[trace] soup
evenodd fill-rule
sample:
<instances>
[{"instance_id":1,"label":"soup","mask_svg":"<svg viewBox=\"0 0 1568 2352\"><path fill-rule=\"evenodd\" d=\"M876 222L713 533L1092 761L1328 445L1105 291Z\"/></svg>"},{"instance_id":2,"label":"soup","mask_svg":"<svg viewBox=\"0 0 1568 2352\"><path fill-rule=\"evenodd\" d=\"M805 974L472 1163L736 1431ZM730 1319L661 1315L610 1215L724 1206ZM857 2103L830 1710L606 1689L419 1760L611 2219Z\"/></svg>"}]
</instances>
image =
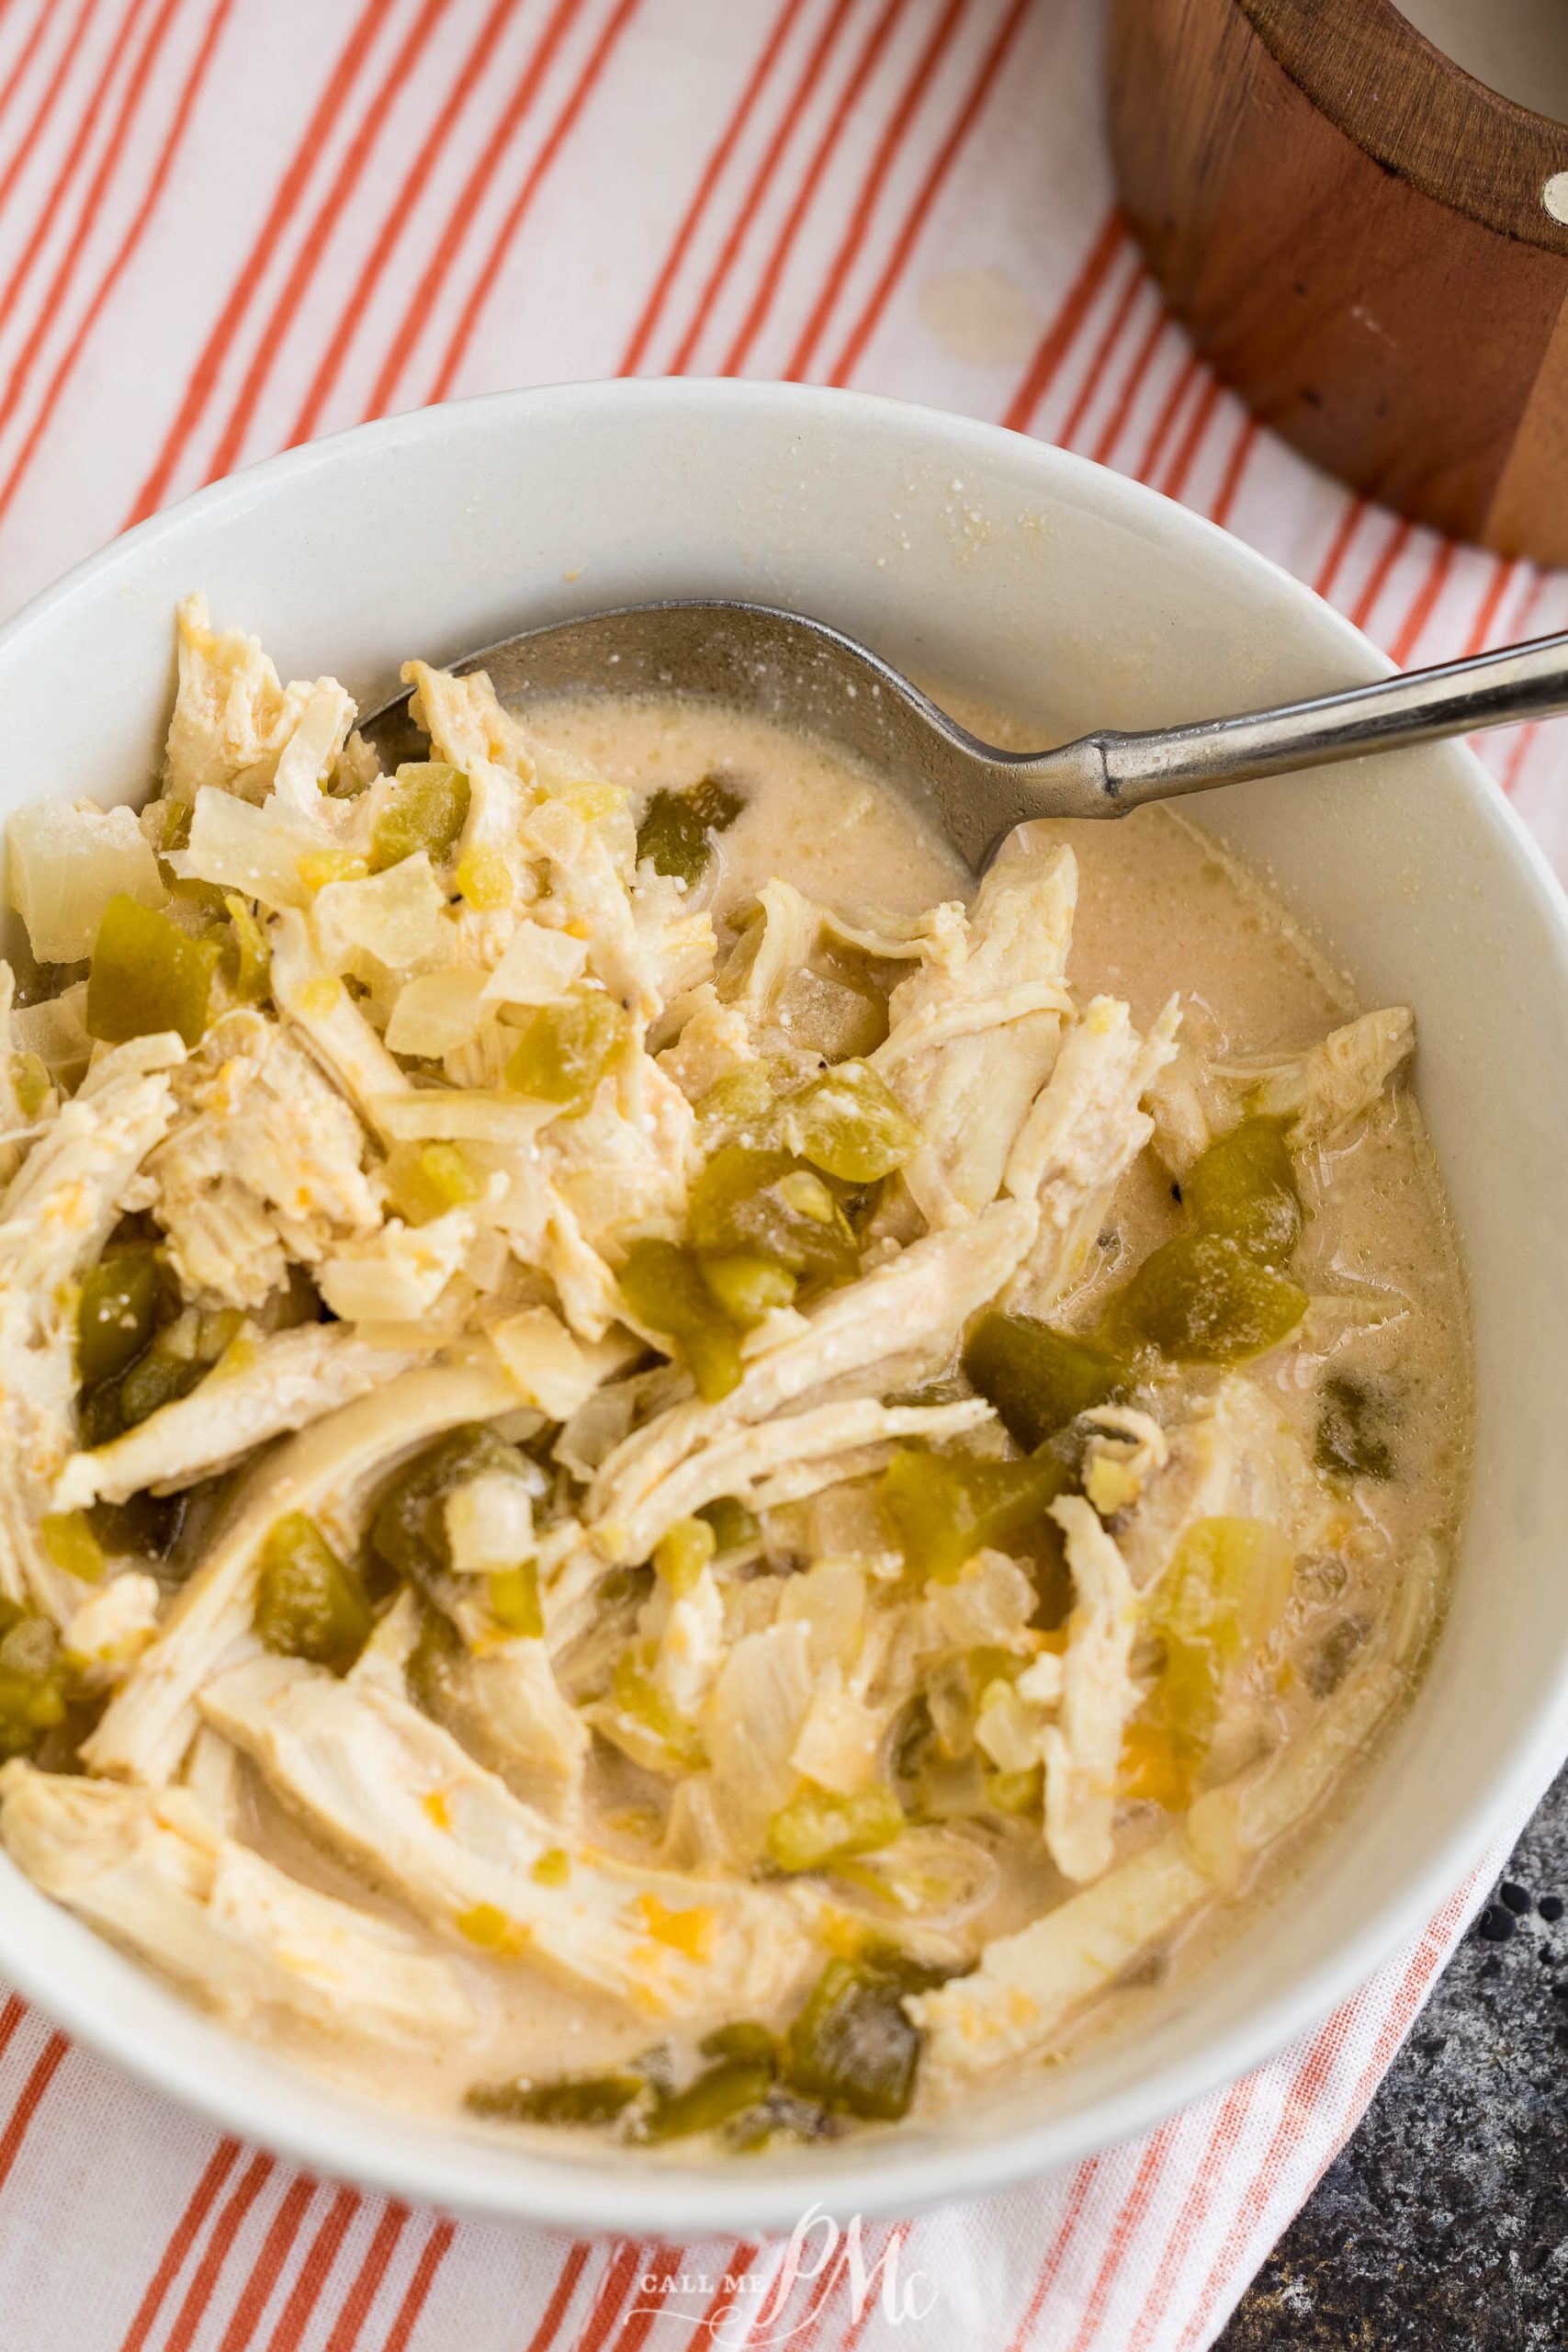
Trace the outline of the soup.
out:
<instances>
[{"instance_id":1,"label":"soup","mask_svg":"<svg viewBox=\"0 0 1568 2352\"><path fill-rule=\"evenodd\" d=\"M0 1566L0 1836L39 1886L244 2032L390 2102L519 2134L570 2128L650 2148L753 2151L893 2124L1060 2052L1163 1971L1192 1964L1323 1806L1416 1672L1462 1510L1469 1409L1462 1285L1407 1073L1415 1029L1402 1008L1362 1011L1262 886L1174 815L1022 831L978 888L885 778L739 712L604 695L512 714L486 684L410 665L430 758L382 775L334 683L283 686L254 643L187 605L162 788L142 813L42 808L12 822L12 889L34 956L9 1015L9 1476Z\"/></svg>"}]
</instances>

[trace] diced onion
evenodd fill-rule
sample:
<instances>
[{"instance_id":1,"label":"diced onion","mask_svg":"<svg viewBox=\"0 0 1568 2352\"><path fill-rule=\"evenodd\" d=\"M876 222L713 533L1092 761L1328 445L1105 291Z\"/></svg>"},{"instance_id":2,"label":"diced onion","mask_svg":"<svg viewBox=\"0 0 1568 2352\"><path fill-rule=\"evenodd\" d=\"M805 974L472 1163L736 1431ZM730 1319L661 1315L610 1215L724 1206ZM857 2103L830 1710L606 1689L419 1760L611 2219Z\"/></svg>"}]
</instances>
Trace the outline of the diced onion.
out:
<instances>
[{"instance_id":1,"label":"diced onion","mask_svg":"<svg viewBox=\"0 0 1568 2352\"><path fill-rule=\"evenodd\" d=\"M43 803L18 810L8 821L9 897L23 917L35 957L45 963L72 963L90 956L104 910L111 898L123 893L151 910L163 907L168 897L152 851L130 808L118 807L106 811L86 801L73 806Z\"/></svg>"},{"instance_id":2,"label":"diced onion","mask_svg":"<svg viewBox=\"0 0 1568 2352\"><path fill-rule=\"evenodd\" d=\"M456 1488L446 1499L444 1513L453 1570L460 1574L484 1574L510 1568L533 1556L536 1549L531 1497L525 1482L503 1472L480 1476Z\"/></svg>"},{"instance_id":3,"label":"diced onion","mask_svg":"<svg viewBox=\"0 0 1568 2352\"><path fill-rule=\"evenodd\" d=\"M436 1059L471 1041L487 1016L485 976L482 971L458 968L439 970L420 975L408 981L398 994L386 1030L386 1043L394 1053Z\"/></svg>"},{"instance_id":4,"label":"diced onion","mask_svg":"<svg viewBox=\"0 0 1568 2352\"><path fill-rule=\"evenodd\" d=\"M329 882L315 897L311 925L323 958L335 968L346 967L355 948L367 952L390 969L400 970L443 959L452 947L451 930L445 919L446 897L434 876L427 853L423 850L378 874L358 879Z\"/></svg>"},{"instance_id":5,"label":"diced onion","mask_svg":"<svg viewBox=\"0 0 1568 2352\"><path fill-rule=\"evenodd\" d=\"M587 962L587 942L568 933L526 921L519 925L483 991L489 1000L527 1006L544 1005L558 1000L582 975Z\"/></svg>"},{"instance_id":6,"label":"diced onion","mask_svg":"<svg viewBox=\"0 0 1568 2352\"><path fill-rule=\"evenodd\" d=\"M321 851L321 842L300 823L289 823L277 810L257 807L217 787L204 786L197 793L187 848L172 854L168 862L182 878L204 880L261 900L270 908L300 908L309 903L310 891L301 872L301 861Z\"/></svg>"}]
</instances>

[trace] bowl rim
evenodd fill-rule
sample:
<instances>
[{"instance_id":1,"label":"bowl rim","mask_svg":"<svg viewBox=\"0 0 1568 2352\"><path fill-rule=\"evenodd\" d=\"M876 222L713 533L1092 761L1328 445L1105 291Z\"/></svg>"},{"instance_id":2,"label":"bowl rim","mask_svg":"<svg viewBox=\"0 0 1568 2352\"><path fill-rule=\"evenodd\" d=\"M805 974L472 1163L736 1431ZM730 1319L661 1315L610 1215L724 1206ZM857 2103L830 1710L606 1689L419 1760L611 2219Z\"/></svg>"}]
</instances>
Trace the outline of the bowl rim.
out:
<instances>
[{"instance_id":1,"label":"bowl rim","mask_svg":"<svg viewBox=\"0 0 1568 2352\"><path fill-rule=\"evenodd\" d=\"M1190 2057L1166 2062L1156 2089L1130 2086L1068 2115L1010 2124L985 2140L950 2145L874 2136L817 2170L807 2160L780 2172L560 2165L529 2148L504 2177L493 2166L493 2143L474 2142L485 2162L469 2164L454 2142L422 2144L421 2120L387 2108L270 2059L264 2088L231 2084L203 2058L210 2034L231 2049L236 2039L190 2007L190 2040L150 2031L25 1948L10 1951L11 1931L0 1911L0 1966L25 1996L87 2048L224 2130L258 2141L308 2168L446 2211L588 2233L677 2234L691 2240L794 2226L808 2206L841 2214L907 2214L945 2200L984 2195L1067 2166L1156 2126L1264 2064L1350 1997L1461 1891L1495 1845L1519 1827L1568 1747L1568 1653L1549 1695L1515 1727L1507 1761L1437 1839L1426 1865L1319 1964ZM718 406L751 412L759 428L833 407L852 420L979 457L1006 441L1012 464L1025 449L1045 498L1076 492L1107 517L1184 539L1201 559L1220 559L1305 611L1344 655L1348 683L1389 673L1396 665L1307 585L1215 523L1139 482L1010 428L919 404L853 390L729 379L641 378L506 390L369 422L256 462L163 510L64 572L0 627L0 670L80 594L139 567L150 550L219 511L242 520L279 484L340 465L366 448L415 452L512 411L520 416L628 411L690 420ZM1554 935L1568 996L1568 903L1538 842L1465 745L1427 746L1427 755L1446 761L1502 854L1513 886Z\"/></svg>"}]
</instances>

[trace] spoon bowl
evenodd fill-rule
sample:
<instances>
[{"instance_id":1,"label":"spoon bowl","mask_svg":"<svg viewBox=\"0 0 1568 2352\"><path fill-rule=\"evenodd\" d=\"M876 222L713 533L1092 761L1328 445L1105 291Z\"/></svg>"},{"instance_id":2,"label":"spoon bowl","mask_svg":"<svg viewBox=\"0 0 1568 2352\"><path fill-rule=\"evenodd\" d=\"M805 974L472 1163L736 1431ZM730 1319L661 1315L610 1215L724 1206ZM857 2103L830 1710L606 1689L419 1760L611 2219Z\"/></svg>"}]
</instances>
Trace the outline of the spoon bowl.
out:
<instances>
[{"instance_id":1,"label":"spoon bowl","mask_svg":"<svg viewBox=\"0 0 1568 2352\"><path fill-rule=\"evenodd\" d=\"M760 605L718 598L655 600L544 625L469 654L451 665L459 675L485 669L503 703L596 691L696 696L744 708L833 742L875 767L942 830L973 871L982 873L1013 828L1039 818L1114 818L1145 802L1568 710L1568 632L1299 703L1149 732L1096 731L1043 752L1009 752L976 738L867 646L817 619ZM362 720L361 731L387 767L423 753L403 694Z\"/></svg>"}]
</instances>

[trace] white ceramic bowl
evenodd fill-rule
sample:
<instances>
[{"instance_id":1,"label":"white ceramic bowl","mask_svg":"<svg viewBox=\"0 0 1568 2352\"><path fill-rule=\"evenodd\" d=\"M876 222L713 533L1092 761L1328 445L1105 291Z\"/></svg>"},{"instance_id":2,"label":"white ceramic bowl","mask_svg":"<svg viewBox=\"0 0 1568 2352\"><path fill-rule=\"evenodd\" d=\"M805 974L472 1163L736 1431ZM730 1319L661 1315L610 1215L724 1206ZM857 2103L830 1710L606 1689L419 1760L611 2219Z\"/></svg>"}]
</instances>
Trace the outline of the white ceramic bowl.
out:
<instances>
[{"instance_id":1,"label":"white ceramic bowl","mask_svg":"<svg viewBox=\"0 0 1568 2352\"><path fill-rule=\"evenodd\" d=\"M839 2212L898 2210L1002 2184L1118 2141L1251 2067L1325 2013L1416 1929L1541 1786L1568 1741L1568 1583L1562 1575L1568 1450L1551 1429L1568 1384L1568 1261L1561 1229L1568 1155L1568 919L1545 865L1470 754L1450 746L1323 775L1237 787L1189 807L1263 868L1375 1001L1410 1001L1420 1021L1419 1090L1462 1237L1473 1294L1481 1419L1471 1529L1432 1668L1343 1822L1294 1883L1151 2029L890 2139L772 2159L668 2166L564 2143L543 2157L374 2109L281 2067L209 2023L1 1866L0 1972L83 2041L219 2121L319 2168L461 2210L649 2235L789 2224L817 2198ZM218 616L258 631L287 676L335 671L367 707L384 697L409 651L448 658L535 620L658 594L729 594L807 611L858 633L902 665L1067 726L1170 722L1371 677L1386 665L1366 641L1308 592L1221 531L1119 476L998 429L859 396L735 382L629 382L500 396L379 423L255 468L143 526L39 599L0 636L6 795L139 796L154 764L171 687L174 603L199 585Z\"/></svg>"}]
</instances>

